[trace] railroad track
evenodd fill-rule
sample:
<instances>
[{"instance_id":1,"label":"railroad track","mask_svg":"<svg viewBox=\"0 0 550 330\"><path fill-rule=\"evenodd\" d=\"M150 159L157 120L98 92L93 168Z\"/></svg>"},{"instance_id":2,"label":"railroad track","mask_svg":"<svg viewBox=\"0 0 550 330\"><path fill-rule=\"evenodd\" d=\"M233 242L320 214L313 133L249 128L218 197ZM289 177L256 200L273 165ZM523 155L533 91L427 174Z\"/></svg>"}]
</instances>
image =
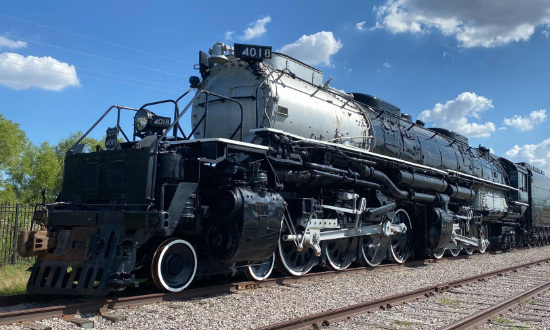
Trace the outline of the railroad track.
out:
<instances>
[{"instance_id":1,"label":"railroad track","mask_svg":"<svg viewBox=\"0 0 550 330\"><path fill-rule=\"evenodd\" d=\"M498 325L523 329L549 329L548 314L550 311L550 293L548 291L528 299L521 300L516 306L512 306L506 311L499 313L499 316L491 320L491 323Z\"/></svg>"},{"instance_id":2,"label":"railroad track","mask_svg":"<svg viewBox=\"0 0 550 330\"><path fill-rule=\"evenodd\" d=\"M28 303L30 302L37 303L44 303L64 299L66 299L66 296L48 295L40 295L20 294L15 295L0 296L0 308L5 307Z\"/></svg>"},{"instance_id":3,"label":"railroad track","mask_svg":"<svg viewBox=\"0 0 550 330\"><path fill-rule=\"evenodd\" d=\"M344 271L325 271L313 272L300 277L287 276L279 275L261 282L248 281L232 282L227 282L214 286L201 286L178 293L166 293L128 294L124 293L104 298L86 298L78 297L79 303L62 296L41 296L24 294L0 297L0 306L5 311L0 313L0 326L9 324L26 322L48 318L56 316L60 317L77 314L98 312L103 313L111 309L123 308L176 300L187 300L195 298L235 292L241 290L260 288L283 284L288 285L338 276L345 276L377 271L383 271L390 268L403 267L416 267L438 262L446 262L454 260L476 257L484 257L489 254L476 254L471 256L463 255L452 258L445 258L438 260L429 259L412 261L401 265L393 263L379 265L375 268L367 267L350 268ZM33 306L28 306L31 301Z\"/></svg>"},{"instance_id":4,"label":"railroad track","mask_svg":"<svg viewBox=\"0 0 550 330\"><path fill-rule=\"evenodd\" d=\"M547 304L538 308L535 297L550 289L550 258L503 269L406 293L314 314L260 328L261 330L302 329L320 328L324 326L347 327L340 322L351 322L364 328L396 329L401 327L435 329L472 329L477 326L482 325L492 318L499 320L495 315L511 308L528 305L531 300L535 308L549 312L550 295L542 301ZM521 318L511 316L509 321L513 319L522 322ZM535 317L530 319L532 322L539 320Z\"/></svg>"}]
</instances>

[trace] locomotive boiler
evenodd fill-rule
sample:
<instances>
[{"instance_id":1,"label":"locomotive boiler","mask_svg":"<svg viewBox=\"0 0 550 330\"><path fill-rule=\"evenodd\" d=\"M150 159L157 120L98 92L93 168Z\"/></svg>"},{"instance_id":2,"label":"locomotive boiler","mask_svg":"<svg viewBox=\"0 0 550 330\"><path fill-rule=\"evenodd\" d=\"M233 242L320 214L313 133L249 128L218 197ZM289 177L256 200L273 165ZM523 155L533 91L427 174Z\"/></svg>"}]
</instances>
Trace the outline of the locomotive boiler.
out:
<instances>
[{"instance_id":1,"label":"locomotive boiler","mask_svg":"<svg viewBox=\"0 0 550 330\"><path fill-rule=\"evenodd\" d=\"M304 275L317 265L341 271L354 263L375 266L386 260L402 263L412 256L441 258L445 252L455 256L461 253L485 252L487 248L505 249L520 245L546 244L549 240L550 180L542 171L526 163L515 163L491 154L486 147L471 148L466 137L443 128L428 128L386 101L364 93L347 93L330 86L332 77L325 81L322 72L289 56L271 51L271 47L237 44L231 47L217 42L208 53L199 52L199 77L190 78L191 89L178 99L148 103L137 109L113 106L92 127L96 127L110 111L118 112L116 125L107 130L105 149L85 153L81 142L91 129L71 147L66 156L62 190L55 202L37 206L34 221L41 229L22 232L19 238L19 254L37 257L27 286L30 293L103 294L147 281L163 290L176 292L185 289L196 277L243 272L253 280L268 278L276 264L281 271L296 276ZM133 135L122 129L119 115L124 112L134 113ZM152 110L167 103L174 106L173 117L159 116ZM191 107L191 130L185 133L179 121ZM180 107L181 100L190 98L188 105Z\"/></svg>"}]
</instances>

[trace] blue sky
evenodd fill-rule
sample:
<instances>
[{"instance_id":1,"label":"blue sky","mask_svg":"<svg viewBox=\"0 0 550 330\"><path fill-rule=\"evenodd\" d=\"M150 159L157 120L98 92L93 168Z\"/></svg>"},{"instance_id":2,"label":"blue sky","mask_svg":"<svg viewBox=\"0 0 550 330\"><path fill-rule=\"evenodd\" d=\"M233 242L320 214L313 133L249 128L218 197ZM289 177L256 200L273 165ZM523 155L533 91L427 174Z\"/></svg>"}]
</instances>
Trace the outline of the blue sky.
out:
<instances>
[{"instance_id":1,"label":"blue sky","mask_svg":"<svg viewBox=\"0 0 550 330\"><path fill-rule=\"evenodd\" d=\"M209 1L96 1L92 2L74 1L4 1L0 5L0 114L20 124L34 144L46 141L53 143L79 130L84 131L111 105L118 104L137 108L147 102L172 98L188 88L188 77L199 73L193 69L200 50L206 51L218 40L231 45L235 42L272 46L318 68L334 78L331 86L350 92L363 92L383 98L431 126L445 127L466 134L474 146L480 144L492 148L495 153L519 161L527 161L550 172L550 134L548 128L550 112L550 0L525 0L520 3L510 0L459 1L417 0L343 1L282 1L276 3L257 1L227 2ZM105 132L101 130L95 133L100 138Z\"/></svg>"}]
</instances>

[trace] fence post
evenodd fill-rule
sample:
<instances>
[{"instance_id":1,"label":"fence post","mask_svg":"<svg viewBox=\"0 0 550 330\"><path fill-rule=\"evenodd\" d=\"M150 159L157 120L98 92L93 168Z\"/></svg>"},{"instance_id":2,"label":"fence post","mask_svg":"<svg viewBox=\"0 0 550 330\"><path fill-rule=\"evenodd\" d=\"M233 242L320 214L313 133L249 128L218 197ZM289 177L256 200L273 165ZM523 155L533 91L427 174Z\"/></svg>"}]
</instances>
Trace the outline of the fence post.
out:
<instances>
[{"instance_id":1,"label":"fence post","mask_svg":"<svg viewBox=\"0 0 550 330\"><path fill-rule=\"evenodd\" d=\"M13 243L12 260L12 264L15 264L16 253L17 247L18 224L19 217L19 213L20 207L19 209L20 204L18 203L16 203L15 223L14 227L13 238Z\"/></svg>"}]
</instances>

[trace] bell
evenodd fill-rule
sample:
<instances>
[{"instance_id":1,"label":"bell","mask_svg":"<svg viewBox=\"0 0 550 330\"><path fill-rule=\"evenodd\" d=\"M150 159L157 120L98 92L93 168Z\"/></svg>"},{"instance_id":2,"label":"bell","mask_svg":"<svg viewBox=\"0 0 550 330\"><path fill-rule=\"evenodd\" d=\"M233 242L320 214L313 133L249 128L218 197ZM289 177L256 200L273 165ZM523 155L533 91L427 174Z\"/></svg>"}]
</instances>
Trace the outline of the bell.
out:
<instances>
[{"instance_id":1,"label":"bell","mask_svg":"<svg viewBox=\"0 0 550 330\"><path fill-rule=\"evenodd\" d=\"M229 60L226 56L222 54L223 55L210 56L209 58L209 62L212 64L224 64L228 62L229 62Z\"/></svg>"},{"instance_id":2,"label":"bell","mask_svg":"<svg viewBox=\"0 0 550 330\"><path fill-rule=\"evenodd\" d=\"M229 62L229 60L225 55L226 45L225 45L219 41L215 44L214 44L210 51L211 56L209 58L209 62L213 64L223 64Z\"/></svg>"}]
</instances>

